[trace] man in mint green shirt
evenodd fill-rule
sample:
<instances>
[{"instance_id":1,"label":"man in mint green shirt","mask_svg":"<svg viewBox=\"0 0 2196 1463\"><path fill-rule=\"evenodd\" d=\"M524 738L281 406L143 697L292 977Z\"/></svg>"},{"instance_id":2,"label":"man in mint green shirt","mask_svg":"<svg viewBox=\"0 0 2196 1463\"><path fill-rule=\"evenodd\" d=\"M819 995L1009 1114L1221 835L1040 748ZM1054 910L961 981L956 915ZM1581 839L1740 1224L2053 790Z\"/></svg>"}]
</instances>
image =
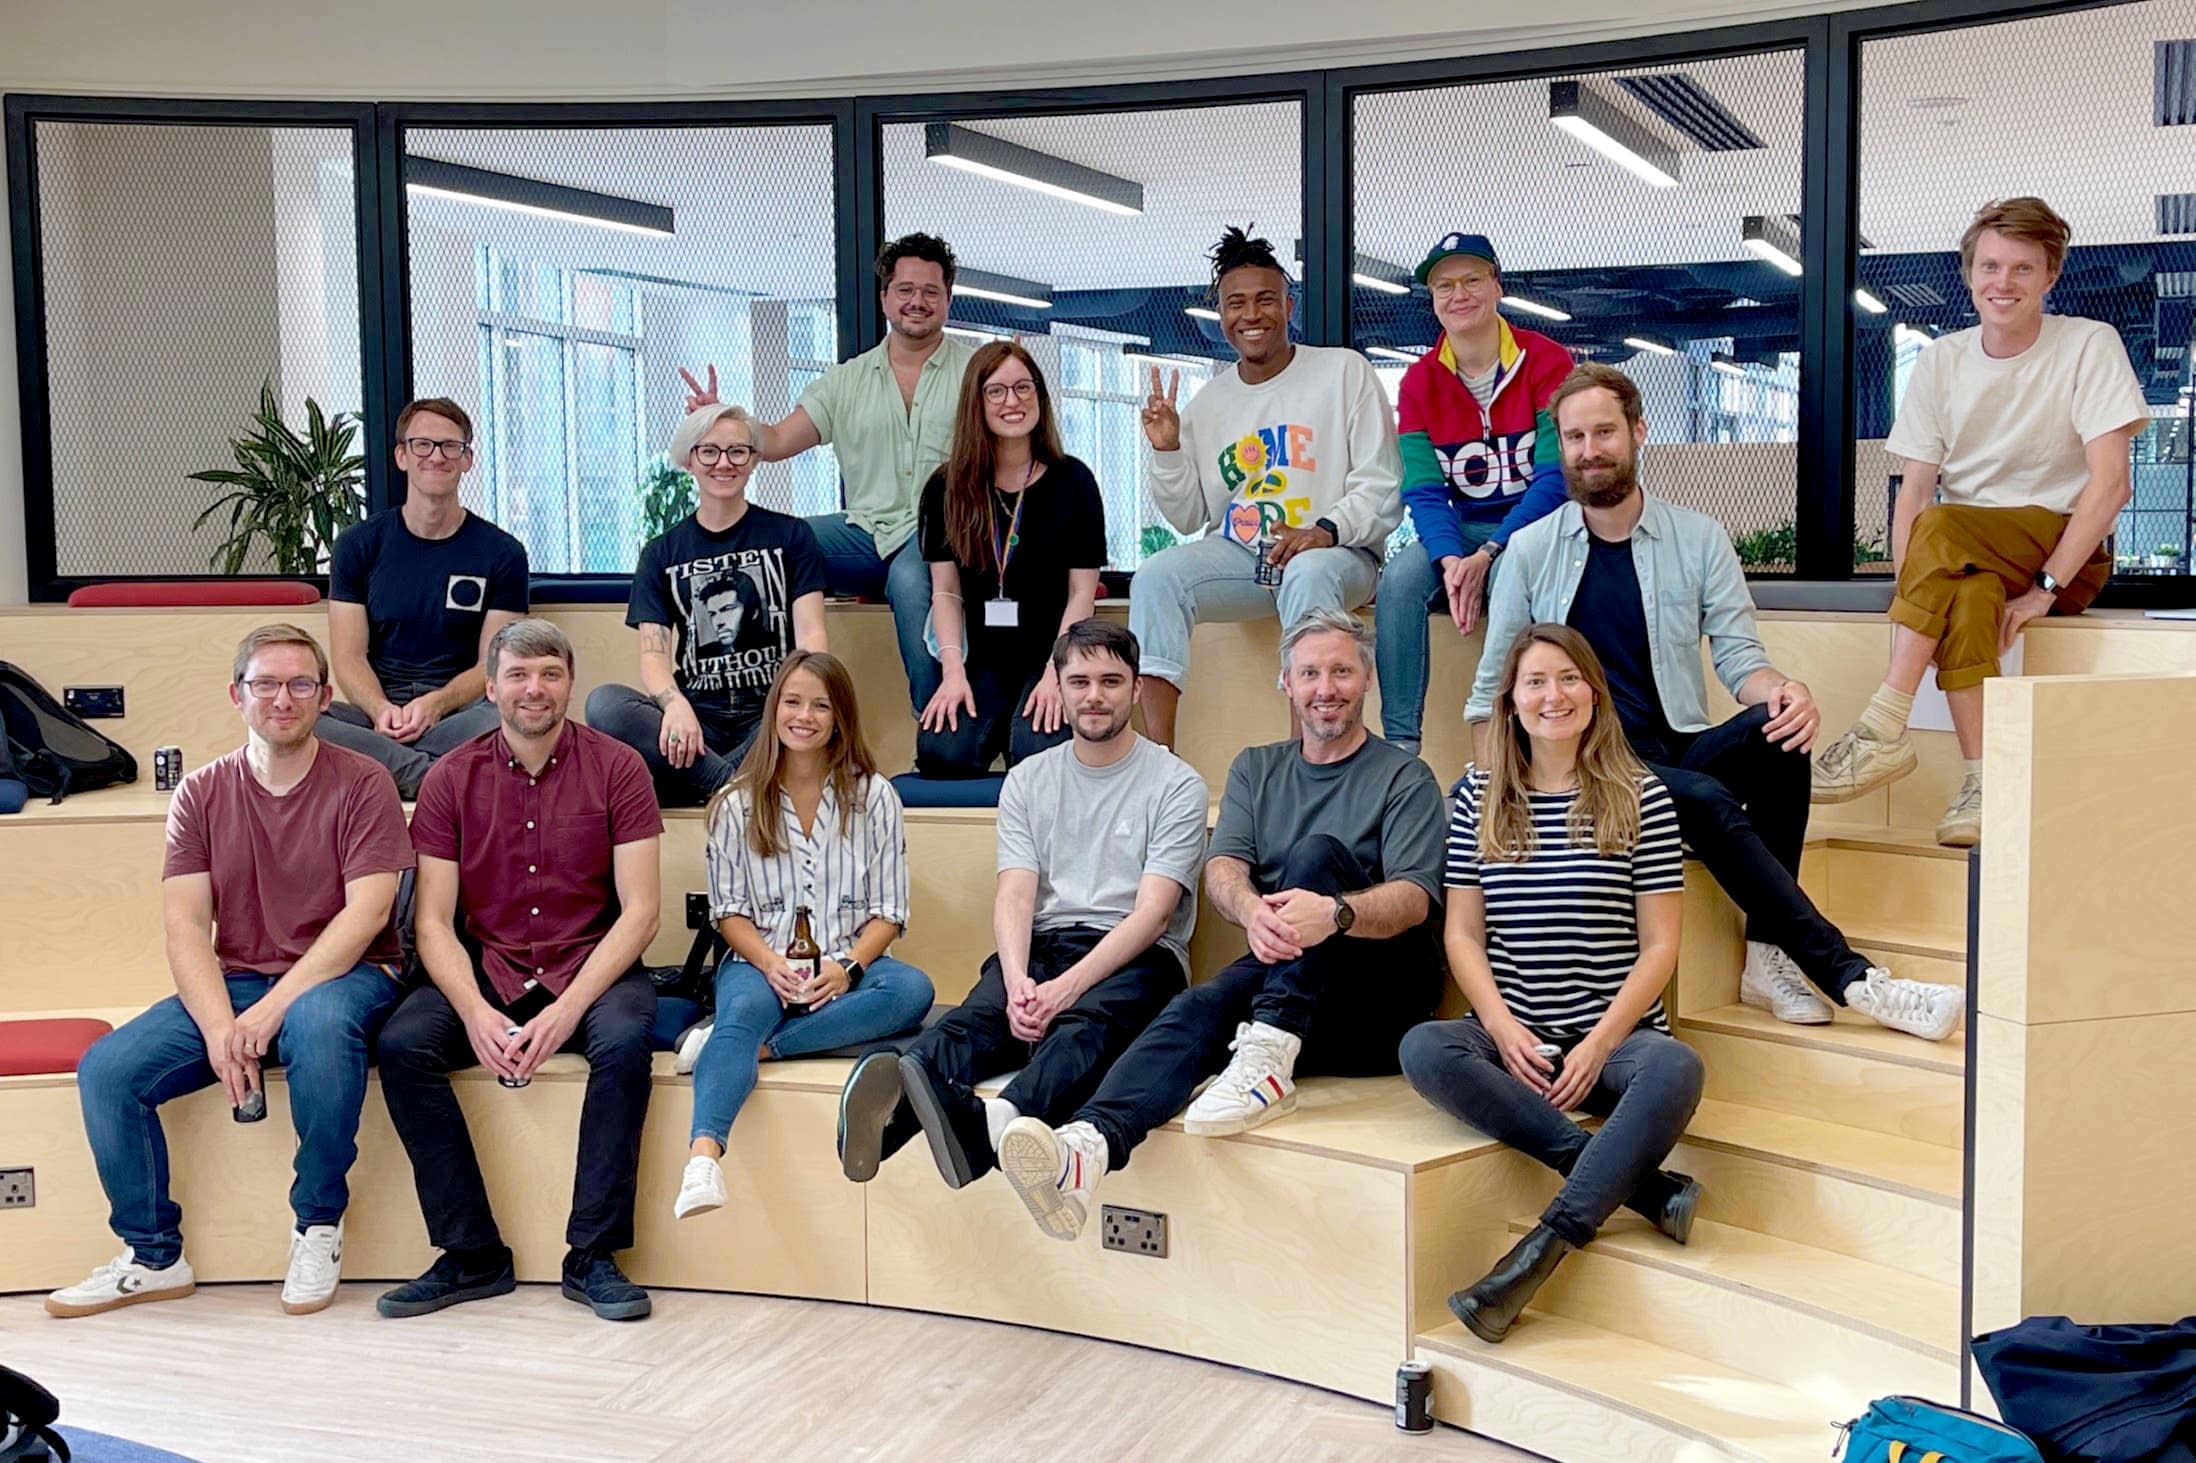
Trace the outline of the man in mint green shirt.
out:
<instances>
[{"instance_id":1,"label":"man in mint green shirt","mask_svg":"<svg viewBox=\"0 0 2196 1463\"><path fill-rule=\"evenodd\" d=\"M914 708L919 712L938 688L941 670L924 643L931 598L930 570L913 543L921 488L949 454L963 376L973 350L945 333L957 261L944 240L916 232L888 243L875 263L889 333L881 344L835 367L809 385L784 421L761 425L762 460L778 462L826 443L835 446L846 509L807 519L824 557L828 595L884 597L891 603ZM688 412L717 401L714 366L705 387L681 371L689 387Z\"/></svg>"}]
</instances>

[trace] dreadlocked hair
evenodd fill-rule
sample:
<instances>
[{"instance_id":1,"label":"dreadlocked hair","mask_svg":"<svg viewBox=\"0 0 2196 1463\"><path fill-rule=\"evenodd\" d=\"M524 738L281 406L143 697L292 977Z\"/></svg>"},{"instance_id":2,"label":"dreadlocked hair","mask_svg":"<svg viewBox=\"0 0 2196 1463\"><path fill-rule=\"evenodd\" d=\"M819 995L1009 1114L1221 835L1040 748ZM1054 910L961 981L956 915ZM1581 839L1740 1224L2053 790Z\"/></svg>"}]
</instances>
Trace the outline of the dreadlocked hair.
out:
<instances>
[{"instance_id":1,"label":"dreadlocked hair","mask_svg":"<svg viewBox=\"0 0 2196 1463\"><path fill-rule=\"evenodd\" d=\"M1272 243L1267 239L1249 237L1244 229L1230 226L1208 255L1212 263L1212 281L1215 288L1226 274L1239 267L1260 267L1275 270L1287 278L1287 273L1276 256Z\"/></svg>"}]
</instances>

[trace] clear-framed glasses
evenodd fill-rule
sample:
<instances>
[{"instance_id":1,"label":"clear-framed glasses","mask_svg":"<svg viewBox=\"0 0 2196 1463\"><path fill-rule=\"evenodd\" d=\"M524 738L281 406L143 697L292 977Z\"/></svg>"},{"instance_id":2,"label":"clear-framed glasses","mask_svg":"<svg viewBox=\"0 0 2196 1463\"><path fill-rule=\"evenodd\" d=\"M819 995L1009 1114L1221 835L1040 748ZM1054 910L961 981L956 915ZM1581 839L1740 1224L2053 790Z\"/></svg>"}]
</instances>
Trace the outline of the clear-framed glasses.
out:
<instances>
[{"instance_id":1,"label":"clear-framed glasses","mask_svg":"<svg viewBox=\"0 0 2196 1463\"><path fill-rule=\"evenodd\" d=\"M721 447L715 444L701 444L692 449L692 458L704 467L715 466L720 459L735 467L747 465L756 458L756 449L750 445L737 444Z\"/></svg>"},{"instance_id":2,"label":"clear-framed glasses","mask_svg":"<svg viewBox=\"0 0 2196 1463\"><path fill-rule=\"evenodd\" d=\"M1001 382L990 382L983 387L984 400L993 404L1003 404L1011 395L1014 399L1025 402L1034 400L1037 392L1037 384L1033 379L1025 378L1011 383Z\"/></svg>"},{"instance_id":3,"label":"clear-framed glasses","mask_svg":"<svg viewBox=\"0 0 2196 1463\"><path fill-rule=\"evenodd\" d=\"M287 680L272 678L254 678L242 682L253 698L264 701L273 699L285 686L293 699L301 701L315 697L324 683L314 678L299 677Z\"/></svg>"},{"instance_id":4,"label":"clear-framed glasses","mask_svg":"<svg viewBox=\"0 0 2196 1463\"><path fill-rule=\"evenodd\" d=\"M471 442L459 440L443 440L420 437L410 437L403 440L403 444L412 456L423 461L438 454L446 460L460 460L469 455L472 449Z\"/></svg>"}]
</instances>

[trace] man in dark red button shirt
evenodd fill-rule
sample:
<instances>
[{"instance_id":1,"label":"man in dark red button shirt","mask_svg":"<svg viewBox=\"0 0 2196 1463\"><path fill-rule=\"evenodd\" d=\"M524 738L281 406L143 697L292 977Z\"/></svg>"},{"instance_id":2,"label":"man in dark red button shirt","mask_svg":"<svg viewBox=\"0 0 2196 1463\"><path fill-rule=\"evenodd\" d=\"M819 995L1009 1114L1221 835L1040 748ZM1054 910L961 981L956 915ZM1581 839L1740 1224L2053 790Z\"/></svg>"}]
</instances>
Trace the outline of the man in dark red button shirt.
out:
<instances>
[{"instance_id":1,"label":"man in dark red button shirt","mask_svg":"<svg viewBox=\"0 0 2196 1463\"><path fill-rule=\"evenodd\" d=\"M650 1298L621 1274L612 1252L630 1247L640 1139L650 1092L655 992L639 960L658 929L660 816L647 766L634 750L567 717L574 655L565 634L547 621L522 618L495 634L486 655L487 690L502 726L443 755L421 784L412 826L419 862L415 916L418 952L433 983L410 994L383 1031L379 1053L386 1104L410 1158L431 1241L444 1253L423 1276L380 1297L382 1315L414 1316L515 1288L512 1255L499 1237L470 1137L447 1074L476 1063L515 1084L530 1080L545 1057L568 1048L585 1053L590 1070L582 1114L562 1292L609 1320L648 1315Z\"/></svg>"}]
</instances>

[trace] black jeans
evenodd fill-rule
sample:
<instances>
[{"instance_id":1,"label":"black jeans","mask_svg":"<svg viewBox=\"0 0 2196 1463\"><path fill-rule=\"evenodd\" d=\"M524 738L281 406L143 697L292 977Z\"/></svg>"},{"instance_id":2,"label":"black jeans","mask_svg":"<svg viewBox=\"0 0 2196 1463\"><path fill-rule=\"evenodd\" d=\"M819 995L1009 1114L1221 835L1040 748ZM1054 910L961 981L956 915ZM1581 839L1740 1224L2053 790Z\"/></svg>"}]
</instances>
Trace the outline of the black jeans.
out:
<instances>
[{"instance_id":1,"label":"black jeans","mask_svg":"<svg viewBox=\"0 0 2196 1463\"><path fill-rule=\"evenodd\" d=\"M1041 1041L1033 1046L1012 1035L1006 1013L1006 990L998 956L987 958L978 983L966 1000L923 1033L906 1053L922 1062L943 1089L964 1148L980 1174L990 1167L991 1149L981 1104L971 1089L976 1082L1019 1068L1000 1096L1021 1114L1054 1124L1091 1097L1105 1073L1170 1000L1185 990L1186 972L1171 951L1155 944L1089 989L1057 1015ZM1058 977L1095 947L1108 931L1080 926L1033 933L1028 964L1031 979L1040 985ZM885 1130L883 1152L889 1156L920 1131L911 1109L903 1099Z\"/></svg>"},{"instance_id":2,"label":"black jeans","mask_svg":"<svg viewBox=\"0 0 2196 1463\"><path fill-rule=\"evenodd\" d=\"M968 665L966 673L977 710L972 715L962 705L954 730L917 730L916 771L922 777L945 781L989 776L992 763L1003 751L1008 768L1043 750L1069 740L1073 732L1065 717L1054 733L1040 733L1021 711L1044 673L1043 663L1027 676L980 663Z\"/></svg>"},{"instance_id":3,"label":"black jeans","mask_svg":"<svg viewBox=\"0 0 2196 1463\"><path fill-rule=\"evenodd\" d=\"M385 1100L412 1165L430 1241L445 1251L487 1249L501 1243L466 1122L447 1075L478 1063L461 1019L441 990L429 984L410 993L381 1032L378 1054ZM564 1050L585 1052L590 1069L578 1133L578 1159L566 1241L573 1247L608 1251L631 1247L640 1140L651 1090L651 1033L657 996L644 968L637 966L615 982L589 1007Z\"/></svg>"},{"instance_id":4,"label":"black jeans","mask_svg":"<svg viewBox=\"0 0 2196 1463\"><path fill-rule=\"evenodd\" d=\"M1679 1186L1658 1167L1678 1140L1701 1099L1705 1069L1696 1052L1671 1037L1644 1025L1634 1030L1606 1060L1596 1086L1580 1106L1607 1119L1593 1135L1506 1070L1494 1040L1475 1015L1456 1020L1428 1022L1413 1029L1401 1043L1401 1067L1414 1088L1434 1105L1567 1177L1564 1186L1542 1215L1542 1222L1575 1247L1586 1245L1621 1204L1655 1218ZM1574 1033L1565 1044L1566 1052L1584 1033Z\"/></svg>"},{"instance_id":5,"label":"black jeans","mask_svg":"<svg viewBox=\"0 0 2196 1463\"><path fill-rule=\"evenodd\" d=\"M686 768L675 768L663 754L659 743L664 713L644 691L612 683L595 688L585 703L586 724L636 749L649 766L661 807L700 806L731 778L760 727L759 715L740 719L695 708L707 751Z\"/></svg>"},{"instance_id":6,"label":"black jeans","mask_svg":"<svg viewBox=\"0 0 2196 1463\"><path fill-rule=\"evenodd\" d=\"M1411 931L1379 941L1337 934L1291 961L1268 965L1249 954L1175 998L1115 1064L1091 1099L1072 1115L1095 1126L1108 1140L1110 1169L1120 1169L1145 1136L1180 1112L1201 1080L1223 1068L1239 1022L1254 1021L1278 1027L1303 1039L1295 1074L1389 1075L1399 1071L1397 1049L1402 1036L1430 1013L1439 1000L1443 976L1432 933L1439 926L1437 914ZM1360 891L1378 882L1337 838L1317 834L1297 844L1284 867L1281 886L1330 893Z\"/></svg>"},{"instance_id":7,"label":"black jeans","mask_svg":"<svg viewBox=\"0 0 2196 1463\"><path fill-rule=\"evenodd\" d=\"M1841 1005L1848 985L1865 976L1869 965L1803 891L1798 880L1810 806L1810 764L1807 755L1779 748L1761 734L1770 712L1757 705L1702 733L1672 733L1670 742L1636 737L1634 749L1673 794L1683 839L1746 916L1746 938L1782 947L1810 980Z\"/></svg>"}]
</instances>

